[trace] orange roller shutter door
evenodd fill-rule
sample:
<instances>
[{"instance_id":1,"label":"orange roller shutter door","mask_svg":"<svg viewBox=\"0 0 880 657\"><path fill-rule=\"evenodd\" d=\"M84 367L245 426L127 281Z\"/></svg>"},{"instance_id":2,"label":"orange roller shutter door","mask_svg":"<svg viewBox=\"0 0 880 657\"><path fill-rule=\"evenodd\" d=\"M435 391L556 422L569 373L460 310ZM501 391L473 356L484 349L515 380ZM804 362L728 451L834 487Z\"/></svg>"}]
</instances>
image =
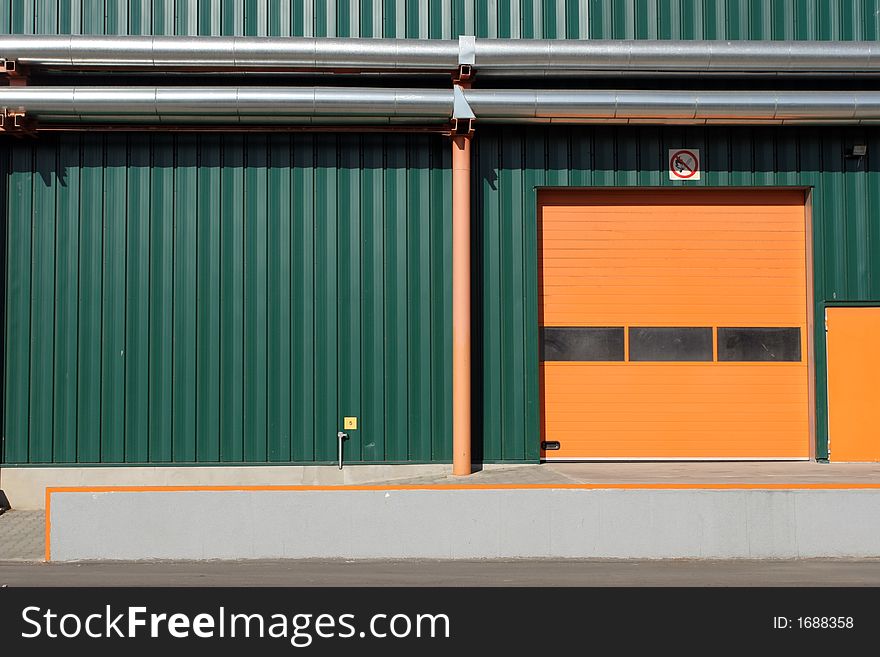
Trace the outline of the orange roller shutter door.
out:
<instances>
[{"instance_id":1,"label":"orange roller shutter door","mask_svg":"<svg viewBox=\"0 0 880 657\"><path fill-rule=\"evenodd\" d=\"M542 441L559 441L560 449L542 451L542 457L566 459L796 459L809 457L806 242L804 192L796 190L704 190L610 191L543 191L539 197L539 322L541 329Z\"/></svg>"}]
</instances>

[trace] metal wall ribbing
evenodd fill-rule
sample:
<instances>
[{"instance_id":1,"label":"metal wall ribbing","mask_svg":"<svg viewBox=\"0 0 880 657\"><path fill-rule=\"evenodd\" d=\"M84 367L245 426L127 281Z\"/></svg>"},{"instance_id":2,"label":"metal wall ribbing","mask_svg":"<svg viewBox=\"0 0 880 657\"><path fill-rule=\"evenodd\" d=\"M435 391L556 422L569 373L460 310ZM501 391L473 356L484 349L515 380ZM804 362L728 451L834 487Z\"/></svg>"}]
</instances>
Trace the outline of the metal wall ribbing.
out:
<instances>
[{"instance_id":1,"label":"metal wall ribbing","mask_svg":"<svg viewBox=\"0 0 880 657\"><path fill-rule=\"evenodd\" d=\"M331 461L341 415L359 415L362 425L345 447L350 459L369 461L445 461L451 457L451 384L449 146L440 137L364 136L195 136L107 134L2 141L0 200L6 210L4 463L178 463ZM685 146L702 148L704 186L811 185L813 196L818 457L828 455L823 314L828 304L880 302L880 132L855 128L482 128L475 141L474 207L475 455L486 460L537 460L538 453L536 186L666 186L665 148ZM0 33L312 35L454 38L459 35L535 38L874 39L880 38L880 0L841 2L833 0L555 0L299 0L288 2L214 0L0 0ZM868 157L848 160L844 152L856 142L868 143Z\"/></svg>"},{"instance_id":2,"label":"metal wall ribbing","mask_svg":"<svg viewBox=\"0 0 880 657\"><path fill-rule=\"evenodd\" d=\"M451 458L451 343L449 154L440 138L409 136L149 136L114 134L53 137L5 145L7 228L5 463L318 462L336 459L336 436L343 415L360 416L360 427L346 444L346 459L371 462L442 461Z\"/></svg>"},{"instance_id":3,"label":"metal wall ribbing","mask_svg":"<svg viewBox=\"0 0 880 657\"><path fill-rule=\"evenodd\" d=\"M429 461L449 459L450 385L449 177L446 144L438 137L107 137L51 137L9 150L5 462L332 461L339 415L360 414L363 425L350 446L352 459ZM819 454L823 457L826 432L824 314L826 303L880 301L880 175L871 154L880 151L877 130L785 128L483 128L475 143L475 451L486 460L535 460L538 446L536 186L666 186L664 149L683 145L702 148L705 172L699 186L812 186ZM855 142L867 142L869 155L861 160L844 157Z\"/></svg>"},{"instance_id":4,"label":"metal wall ribbing","mask_svg":"<svg viewBox=\"0 0 880 657\"><path fill-rule=\"evenodd\" d=\"M409 38L455 38L462 35L496 38L768 39L874 40L880 36L879 0L683 0L36 0L1 0L0 5L0 33L29 34L133 34L404 37Z\"/></svg>"}]
</instances>

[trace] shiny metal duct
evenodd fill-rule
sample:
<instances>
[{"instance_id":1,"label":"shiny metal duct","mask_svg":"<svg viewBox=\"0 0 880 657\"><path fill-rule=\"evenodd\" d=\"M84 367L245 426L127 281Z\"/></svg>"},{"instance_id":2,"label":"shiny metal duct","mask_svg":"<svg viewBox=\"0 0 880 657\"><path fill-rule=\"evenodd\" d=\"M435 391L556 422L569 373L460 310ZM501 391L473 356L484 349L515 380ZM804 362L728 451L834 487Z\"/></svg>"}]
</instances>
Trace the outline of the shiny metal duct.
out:
<instances>
[{"instance_id":1,"label":"shiny metal duct","mask_svg":"<svg viewBox=\"0 0 880 657\"><path fill-rule=\"evenodd\" d=\"M804 91L698 91L588 90L467 90L463 93L479 122L610 123L683 124L786 124L799 123L826 124L837 123L857 124L880 122L880 92Z\"/></svg>"},{"instance_id":2,"label":"shiny metal duct","mask_svg":"<svg viewBox=\"0 0 880 657\"><path fill-rule=\"evenodd\" d=\"M481 76L506 75L532 76L626 74L752 74L771 75L850 73L880 73L880 43L865 41L719 41L625 40L523 40L462 38L458 41L415 39L238 37L107 36L64 35L52 36L0 36L0 58L34 68L65 69L153 70L380 71L439 72L455 70L459 64L473 64Z\"/></svg>"},{"instance_id":3,"label":"shiny metal duct","mask_svg":"<svg viewBox=\"0 0 880 657\"><path fill-rule=\"evenodd\" d=\"M230 123L303 124L430 124L447 122L455 115L453 90L310 87L0 87L0 106L8 113L23 113L41 122L100 122L138 124L189 123L193 124ZM701 91L581 90L507 90L459 89L459 93L480 123L567 123L750 124L828 123L855 124L880 122L880 91Z\"/></svg>"},{"instance_id":4,"label":"shiny metal duct","mask_svg":"<svg viewBox=\"0 0 880 657\"><path fill-rule=\"evenodd\" d=\"M740 73L768 75L850 73L880 73L880 44L875 42L787 41L690 41L646 40L498 40L477 39L475 46L475 65L481 74L527 75L656 74L727 74Z\"/></svg>"},{"instance_id":5,"label":"shiny metal duct","mask_svg":"<svg viewBox=\"0 0 880 657\"><path fill-rule=\"evenodd\" d=\"M0 88L0 106L8 113L23 112L41 122L96 122L135 124L182 123L341 124L443 123L453 114L453 89L389 89L334 87L12 87Z\"/></svg>"},{"instance_id":6,"label":"shiny metal duct","mask_svg":"<svg viewBox=\"0 0 880 657\"><path fill-rule=\"evenodd\" d=\"M108 36L85 36L79 35L47 36L0 36L0 57L28 67L57 69L170 70L240 69L245 70L434 70L443 71L457 69L459 48L458 41L395 39L232 37Z\"/></svg>"}]
</instances>

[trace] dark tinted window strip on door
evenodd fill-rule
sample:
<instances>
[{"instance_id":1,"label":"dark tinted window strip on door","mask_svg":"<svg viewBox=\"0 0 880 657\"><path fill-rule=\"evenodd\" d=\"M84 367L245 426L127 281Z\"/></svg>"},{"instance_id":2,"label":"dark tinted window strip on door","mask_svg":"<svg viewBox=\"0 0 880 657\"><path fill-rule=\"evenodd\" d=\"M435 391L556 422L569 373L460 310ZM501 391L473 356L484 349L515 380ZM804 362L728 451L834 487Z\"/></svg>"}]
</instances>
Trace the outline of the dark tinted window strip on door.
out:
<instances>
[{"instance_id":1,"label":"dark tinted window strip on door","mask_svg":"<svg viewBox=\"0 0 880 657\"><path fill-rule=\"evenodd\" d=\"M801 330L797 327L762 327L758 328L718 327L718 360L728 362L732 361L749 362L800 362L802 357L801 352Z\"/></svg>"},{"instance_id":2,"label":"dark tinted window strip on door","mask_svg":"<svg viewBox=\"0 0 880 657\"><path fill-rule=\"evenodd\" d=\"M624 327L542 327L540 339L540 360L545 361L624 361Z\"/></svg>"},{"instance_id":3,"label":"dark tinted window strip on door","mask_svg":"<svg viewBox=\"0 0 880 657\"><path fill-rule=\"evenodd\" d=\"M711 327L629 327L629 360L637 362L654 361L658 362L681 361L688 362L713 360L713 333Z\"/></svg>"}]
</instances>

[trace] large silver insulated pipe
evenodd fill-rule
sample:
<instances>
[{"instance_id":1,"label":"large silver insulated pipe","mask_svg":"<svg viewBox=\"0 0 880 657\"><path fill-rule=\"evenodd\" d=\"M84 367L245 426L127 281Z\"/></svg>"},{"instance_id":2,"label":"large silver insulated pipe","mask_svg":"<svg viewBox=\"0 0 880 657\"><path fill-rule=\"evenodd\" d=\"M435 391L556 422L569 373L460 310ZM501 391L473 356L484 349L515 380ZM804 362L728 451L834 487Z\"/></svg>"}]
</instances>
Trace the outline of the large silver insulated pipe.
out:
<instances>
[{"instance_id":1,"label":"large silver insulated pipe","mask_svg":"<svg viewBox=\"0 0 880 657\"><path fill-rule=\"evenodd\" d=\"M0 87L0 106L8 112L22 112L45 123L71 122L139 124L184 123L193 124L232 123L287 124L358 124L441 123L452 115L453 90L326 87Z\"/></svg>"},{"instance_id":2,"label":"large silver insulated pipe","mask_svg":"<svg viewBox=\"0 0 880 657\"><path fill-rule=\"evenodd\" d=\"M526 75L533 76L623 74L781 74L880 73L880 45L876 42L782 41L561 40L476 39L462 36L459 40L247 37L92 36L74 35L52 36L0 36L0 58L27 66L52 69L173 70L207 71L211 70L394 71L452 71L462 64L474 65L481 75Z\"/></svg>"},{"instance_id":3,"label":"large silver insulated pipe","mask_svg":"<svg viewBox=\"0 0 880 657\"><path fill-rule=\"evenodd\" d=\"M457 69L459 46L458 41L393 39L238 37L100 36L83 36L79 35L47 36L0 36L0 57L29 67L59 69L86 69L95 68L153 70L184 70L203 71L212 69L273 70L452 70Z\"/></svg>"},{"instance_id":4,"label":"large silver insulated pipe","mask_svg":"<svg viewBox=\"0 0 880 657\"><path fill-rule=\"evenodd\" d=\"M553 90L463 90L297 87L0 87L0 106L8 112L22 112L45 123L81 123L170 124L176 123L327 124L442 124L456 115L455 93L460 93L479 123L637 123L660 124L856 124L880 122L880 91L725 91Z\"/></svg>"},{"instance_id":5,"label":"large silver insulated pipe","mask_svg":"<svg viewBox=\"0 0 880 657\"><path fill-rule=\"evenodd\" d=\"M741 73L767 75L850 73L880 73L880 42L760 41L578 40L499 40L477 39L474 46L475 65L480 74L545 76L613 74L645 75L664 74L734 74Z\"/></svg>"},{"instance_id":6,"label":"large silver insulated pipe","mask_svg":"<svg viewBox=\"0 0 880 657\"><path fill-rule=\"evenodd\" d=\"M671 91L613 90L466 90L464 94L479 122L509 123L514 122L568 123L699 124L832 124L836 123L865 124L880 121L880 92L799 91Z\"/></svg>"}]
</instances>

